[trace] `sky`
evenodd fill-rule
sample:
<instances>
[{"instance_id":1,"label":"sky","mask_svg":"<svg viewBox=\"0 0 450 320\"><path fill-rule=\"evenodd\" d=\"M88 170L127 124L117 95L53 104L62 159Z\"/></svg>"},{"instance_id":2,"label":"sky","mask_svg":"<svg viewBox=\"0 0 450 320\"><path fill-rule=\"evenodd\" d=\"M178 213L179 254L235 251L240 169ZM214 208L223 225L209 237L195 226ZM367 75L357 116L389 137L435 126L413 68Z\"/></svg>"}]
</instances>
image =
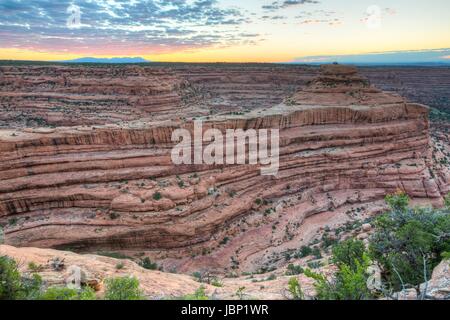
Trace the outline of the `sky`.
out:
<instances>
[{"instance_id":1,"label":"sky","mask_svg":"<svg viewBox=\"0 0 450 320\"><path fill-rule=\"evenodd\" d=\"M151 61L203 62L319 62L327 60L360 61L374 59L378 62L425 60L429 62L450 62L450 1L446 0L214 0L13 0L0 0L0 59L35 60L65 60L83 57L142 57Z\"/></svg>"}]
</instances>

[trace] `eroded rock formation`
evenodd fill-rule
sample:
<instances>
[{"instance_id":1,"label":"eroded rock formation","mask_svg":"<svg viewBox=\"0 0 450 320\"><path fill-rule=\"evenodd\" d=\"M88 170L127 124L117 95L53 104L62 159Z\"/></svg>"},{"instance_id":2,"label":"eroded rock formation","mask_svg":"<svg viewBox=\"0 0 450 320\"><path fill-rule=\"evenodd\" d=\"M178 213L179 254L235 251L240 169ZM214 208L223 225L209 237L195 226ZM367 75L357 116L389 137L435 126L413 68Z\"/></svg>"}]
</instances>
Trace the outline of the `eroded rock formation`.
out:
<instances>
[{"instance_id":1,"label":"eroded rock formation","mask_svg":"<svg viewBox=\"0 0 450 320\"><path fill-rule=\"evenodd\" d=\"M448 190L450 177L448 166L434 168L431 153L427 106L407 102L398 95L383 92L373 87L352 68L339 66L323 67L321 75L304 88L290 96L281 95L271 102L276 106L259 108L253 105L245 112L202 116L204 129L280 129L280 170L276 177L260 175L259 166L243 165L225 166L189 165L175 166L170 159L171 135L174 129L182 127L192 130L192 120L180 118L166 121L137 120L104 125L0 130L0 221L5 227L5 243L19 246L53 247L84 251L113 250L147 254L167 267L181 272L196 270L205 266L221 271L252 270L281 263L284 253L312 240L323 225L336 226L351 220L379 212L383 209L382 200L386 194L401 189L416 199L430 199L438 205ZM170 90L180 85L171 75L161 71L150 73L136 68L136 78L122 78L124 101L134 107L126 109L137 114L160 99L167 101L167 113L174 109L181 98ZM213 90L209 89L193 95L202 103L221 93L220 89ZM147 81L155 85L155 92L131 92ZM111 76L102 89L106 95L111 84L119 81ZM200 81L201 77L191 73L190 82ZM16 86L15 81L7 76L5 81L12 87ZM85 99L89 100L92 86L87 85ZM28 80L37 86L40 81L36 76ZM132 93L147 100L129 98ZM79 87L73 101L79 101ZM8 101L8 94L2 94L2 101ZM183 86L193 88L189 81ZM96 107L86 109L97 113ZM10 75L17 69L8 69ZM94 69L93 76L101 71Z\"/></svg>"}]
</instances>

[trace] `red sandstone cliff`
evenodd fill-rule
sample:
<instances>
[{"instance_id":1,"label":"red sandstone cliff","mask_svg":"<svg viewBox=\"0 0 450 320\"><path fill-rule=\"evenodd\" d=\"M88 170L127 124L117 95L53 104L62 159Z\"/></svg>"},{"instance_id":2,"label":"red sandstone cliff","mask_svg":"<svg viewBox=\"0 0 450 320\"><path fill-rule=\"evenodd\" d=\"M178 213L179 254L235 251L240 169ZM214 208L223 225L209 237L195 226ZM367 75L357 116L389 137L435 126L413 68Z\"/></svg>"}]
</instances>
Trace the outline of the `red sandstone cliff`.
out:
<instances>
[{"instance_id":1,"label":"red sandstone cliff","mask_svg":"<svg viewBox=\"0 0 450 320\"><path fill-rule=\"evenodd\" d=\"M352 68L329 66L308 86L290 96L284 83L292 78L279 79L282 93L272 103L273 107L251 108L245 113L204 116L204 128L280 129L280 169L277 177L261 176L258 166L174 166L170 158L172 130L181 127L192 129L192 121L183 119L162 121L139 120L111 125L81 126L0 130L0 221L5 227L5 243L20 246L71 248L84 251L107 250L125 250L134 253L143 252L180 271L195 270L205 265L222 270L247 270L278 262L283 252L313 239L317 230L324 225L338 225L355 218L353 210L363 208L361 215L379 212L382 208L381 201L386 194L401 189L414 198L430 199L438 204L449 189L450 174L447 166L433 168L427 107L407 102L399 96L383 92L373 87ZM107 69L93 69L89 79L76 79L76 69L53 68L54 76L70 73L70 83L62 76L52 90L49 78L41 78L38 68L23 80L25 84L16 82L17 68L3 67L3 82L2 105L13 97L26 110L27 104L33 104L33 113L42 106L42 115L50 116L49 109L61 101L75 101L75 114L82 114L81 101L91 101L86 118L79 118L75 123L89 123L90 113L97 124L100 113L109 122L109 112L123 120L135 120L147 112L170 113L180 107L181 96L175 88L188 87L206 77L225 83L229 73L201 75L189 72L189 85L163 70L135 69L111 75ZM75 121L59 113L54 123L63 125ZM27 86L34 86L33 102L20 90ZM218 94L211 79L208 92ZM197 94L201 102L214 97ZM260 75L259 81L268 81L268 74ZM121 117L118 109L134 116Z\"/></svg>"}]
</instances>

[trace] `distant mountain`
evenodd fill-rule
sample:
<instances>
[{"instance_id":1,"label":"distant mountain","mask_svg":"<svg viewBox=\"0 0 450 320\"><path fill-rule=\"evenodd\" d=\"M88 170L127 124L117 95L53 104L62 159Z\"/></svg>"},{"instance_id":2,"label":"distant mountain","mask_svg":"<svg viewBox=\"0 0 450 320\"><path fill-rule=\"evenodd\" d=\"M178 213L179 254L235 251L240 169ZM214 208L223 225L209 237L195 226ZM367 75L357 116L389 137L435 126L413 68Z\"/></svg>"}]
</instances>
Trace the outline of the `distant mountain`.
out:
<instances>
[{"instance_id":1,"label":"distant mountain","mask_svg":"<svg viewBox=\"0 0 450 320\"><path fill-rule=\"evenodd\" d=\"M57 62L70 63L94 63L115 64L123 64L142 63L146 63L151 62L140 57L129 57L107 58L100 58L88 57L84 57L82 58L75 59L71 60L59 61Z\"/></svg>"}]
</instances>

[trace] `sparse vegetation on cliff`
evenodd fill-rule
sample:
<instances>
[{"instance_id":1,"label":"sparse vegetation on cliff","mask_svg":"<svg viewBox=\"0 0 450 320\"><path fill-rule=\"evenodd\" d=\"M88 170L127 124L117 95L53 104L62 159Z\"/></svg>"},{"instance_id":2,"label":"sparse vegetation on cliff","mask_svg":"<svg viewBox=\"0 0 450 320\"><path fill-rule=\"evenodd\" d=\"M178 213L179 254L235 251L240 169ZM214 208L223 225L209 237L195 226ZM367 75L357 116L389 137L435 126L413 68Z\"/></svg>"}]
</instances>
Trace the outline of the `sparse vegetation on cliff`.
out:
<instances>
[{"instance_id":1,"label":"sparse vegetation on cliff","mask_svg":"<svg viewBox=\"0 0 450 320\"><path fill-rule=\"evenodd\" d=\"M77 289L59 286L46 287L41 277L35 273L25 276L20 274L16 261L6 256L0 256L0 300L96 300L97 298L94 289L88 286ZM143 294L139 287L139 281L133 277L118 277L104 280L106 287L104 297L105 300L140 300L144 299Z\"/></svg>"},{"instance_id":2,"label":"sparse vegetation on cliff","mask_svg":"<svg viewBox=\"0 0 450 320\"><path fill-rule=\"evenodd\" d=\"M331 278L319 273L306 269L304 273L315 280L315 288L317 292L317 299L334 300L352 300L369 299L389 295L395 292L412 288L416 289L418 297L423 297L427 294L421 291L420 285L430 280L433 269L447 256L450 249L450 213L447 200L445 209L436 209L429 207L409 207L409 198L403 193L399 192L386 197L386 202L390 205L390 210L375 220L375 233L370 237L368 250L362 241L350 239L335 245L332 250L332 261L338 269ZM369 276L367 269L372 265L378 265L381 269L381 280L380 287L376 290L369 290L367 284Z\"/></svg>"},{"instance_id":3,"label":"sparse vegetation on cliff","mask_svg":"<svg viewBox=\"0 0 450 320\"><path fill-rule=\"evenodd\" d=\"M139 281L134 277L120 277L116 278L108 279L105 282L106 286L105 295L105 300L141 300L144 298L142 292L139 287Z\"/></svg>"},{"instance_id":4,"label":"sparse vegetation on cliff","mask_svg":"<svg viewBox=\"0 0 450 320\"><path fill-rule=\"evenodd\" d=\"M448 207L442 210L429 207L421 208L422 207L411 208L404 204L404 195L396 195L390 203L391 210L375 220L376 230L370 241L370 250L373 257L383 268L383 277L389 287L397 290L416 286L429 280L432 270L440 262L442 253L450 250L450 216Z\"/></svg>"},{"instance_id":5,"label":"sparse vegetation on cliff","mask_svg":"<svg viewBox=\"0 0 450 320\"><path fill-rule=\"evenodd\" d=\"M315 280L315 287L317 294L317 299L322 300L358 300L369 299L373 297L366 284L368 278L367 269L371 263L362 241L350 239L339 244L333 248L333 260L338 269L333 278L329 280L324 274L316 273L308 269L305 270L305 275Z\"/></svg>"}]
</instances>

